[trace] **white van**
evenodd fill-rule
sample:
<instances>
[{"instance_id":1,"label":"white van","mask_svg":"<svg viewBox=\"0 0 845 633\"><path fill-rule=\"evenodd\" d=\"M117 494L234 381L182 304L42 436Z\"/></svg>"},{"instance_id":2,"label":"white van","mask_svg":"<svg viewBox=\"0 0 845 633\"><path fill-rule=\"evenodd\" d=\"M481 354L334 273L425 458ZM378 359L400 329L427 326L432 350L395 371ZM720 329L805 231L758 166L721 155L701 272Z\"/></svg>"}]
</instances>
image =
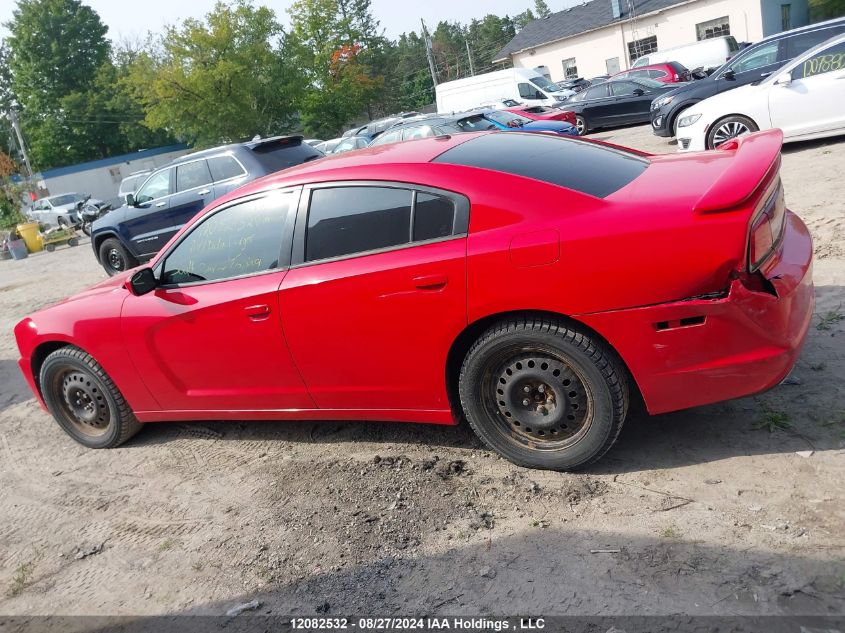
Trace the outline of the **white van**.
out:
<instances>
[{"instance_id":1,"label":"white van","mask_svg":"<svg viewBox=\"0 0 845 633\"><path fill-rule=\"evenodd\" d=\"M436 86L436 99L438 113L459 112L475 108L484 102L499 101L510 99L518 100L527 105L557 105L575 93L569 90L562 90L535 70L522 68L511 68L442 83Z\"/></svg>"},{"instance_id":2,"label":"white van","mask_svg":"<svg viewBox=\"0 0 845 633\"><path fill-rule=\"evenodd\" d=\"M638 58L632 66L632 68L668 62L678 62L690 70L701 68L705 70L713 69L721 66L738 52L739 46L734 36L721 36L663 50L658 51Z\"/></svg>"}]
</instances>

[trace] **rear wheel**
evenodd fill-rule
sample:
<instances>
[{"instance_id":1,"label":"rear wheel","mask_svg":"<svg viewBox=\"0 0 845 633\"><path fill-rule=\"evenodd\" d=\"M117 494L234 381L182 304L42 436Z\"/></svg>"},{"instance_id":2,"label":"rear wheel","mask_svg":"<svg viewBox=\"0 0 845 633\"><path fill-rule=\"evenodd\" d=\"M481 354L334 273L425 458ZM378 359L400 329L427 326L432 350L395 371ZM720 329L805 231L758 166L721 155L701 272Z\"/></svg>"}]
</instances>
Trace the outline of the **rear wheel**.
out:
<instances>
[{"instance_id":1,"label":"rear wheel","mask_svg":"<svg viewBox=\"0 0 845 633\"><path fill-rule=\"evenodd\" d=\"M108 238L100 245L99 252L100 260L101 264L109 275L112 276L121 272L137 266L139 262L132 256L119 240L112 238Z\"/></svg>"},{"instance_id":2,"label":"rear wheel","mask_svg":"<svg viewBox=\"0 0 845 633\"><path fill-rule=\"evenodd\" d=\"M78 246L79 242L77 238L73 237L75 238L70 238L67 243L70 247L74 247Z\"/></svg>"},{"instance_id":3,"label":"rear wheel","mask_svg":"<svg viewBox=\"0 0 845 633\"><path fill-rule=\"evenodd\" d=\"M708 149L715 149L727 141L749 133L758 131L758 126L749 118L739 115L731 115L720 120L713 124L708 132L706 142Z\"/></svg>"},{"instance_id":4,"label":"rear wheel","mask_svg":"<svg viewBox=\"0 0 845 633\"><path fill-rule=\"evenodd\" d=\"M576 115L576 127L578 131L579 136L582 136L588 133L589 129L586 120L580 115Z\"/></svg>"},{"instance_id":5,"label":"rear wheel","mask_svg":"<svg viewBox=\"0 0 845 633\"><path fill-rule=\"evenodd\" d=\"M67 346L53 352L45 360L40 371L40 385L45 403L60 427L76 441L90 448L110 448L120 445L138 432L142 425L135 417L122 395L104 370L89 354L74 346Z\"/></svg>"},{"instance_id":6,"label":"rear wheel","mask_svg":"<svg viewBox=\"0 0 845 633\"><path fill-rule=\"evenodd\" d=\"M598 459L612 446L619 434L628 409L629 397L625 373L614 353L602 343L561 323L545 319L517 320L500 322L485 332L466 355L461 371L459 389L462 407L471 427L486 444L501 455L519 465L536 468L566 470L582 467Z\"/></svg>"}]
</instances>

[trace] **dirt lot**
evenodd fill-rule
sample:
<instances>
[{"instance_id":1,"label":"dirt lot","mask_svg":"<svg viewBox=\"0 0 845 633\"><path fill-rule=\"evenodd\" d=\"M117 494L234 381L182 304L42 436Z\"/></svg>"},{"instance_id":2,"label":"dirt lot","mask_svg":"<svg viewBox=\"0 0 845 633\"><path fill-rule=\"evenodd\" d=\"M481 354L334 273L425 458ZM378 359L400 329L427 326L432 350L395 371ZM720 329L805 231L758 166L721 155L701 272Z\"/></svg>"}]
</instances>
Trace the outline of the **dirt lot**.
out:
<instances>
[{"instance_id":1,"label":"dirt lot","mask_svg":"<svg viewBox=\"0 0 845 633\"><path fill-rule=\"evenodd\" d=\"M792 380L764 395L657 417L630 420L614 450L592 469L575 475L524 470L490 454L465 429L378 423L210 423L152 425L123 448L90 452L73 443L36 405L18 371L12 327L25 314L103 278L88 245L0 264L0 614L95 614L222 613L235 604L255 599L263 603L258 613L461 614L842 614L845 610L845 388L845 178L845 139L786 147L783 170L788 205L804 217L816 238L817 317ZM597 135L649 151L672 152L675 148L641 126Z\"/></svg>"}]
</instances>

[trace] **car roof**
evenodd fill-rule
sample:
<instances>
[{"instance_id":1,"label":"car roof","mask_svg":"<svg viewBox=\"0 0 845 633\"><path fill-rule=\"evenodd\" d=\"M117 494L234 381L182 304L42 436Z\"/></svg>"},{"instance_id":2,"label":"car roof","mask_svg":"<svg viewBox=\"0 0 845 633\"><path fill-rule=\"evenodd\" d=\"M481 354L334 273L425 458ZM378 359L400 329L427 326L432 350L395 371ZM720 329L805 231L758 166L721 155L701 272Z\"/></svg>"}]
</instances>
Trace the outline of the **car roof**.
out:
<instances>
[{"instance_id":1,"label":"car roof","mask_svg":"<svg viewBox=\"0 0 845 633\"><path fill-rule=\"evenodd\" d=\"M257 139L245 142L228 144L215 147L190 153L177 158L170 162L165 166L170 167L201 158L212 156L228 152L234 152L243 148L253 150L265 144L272 143L284 139L297 139L301 142L305 141L303 135L280 135L278 136Z\"/></svg>"}]
</instances>

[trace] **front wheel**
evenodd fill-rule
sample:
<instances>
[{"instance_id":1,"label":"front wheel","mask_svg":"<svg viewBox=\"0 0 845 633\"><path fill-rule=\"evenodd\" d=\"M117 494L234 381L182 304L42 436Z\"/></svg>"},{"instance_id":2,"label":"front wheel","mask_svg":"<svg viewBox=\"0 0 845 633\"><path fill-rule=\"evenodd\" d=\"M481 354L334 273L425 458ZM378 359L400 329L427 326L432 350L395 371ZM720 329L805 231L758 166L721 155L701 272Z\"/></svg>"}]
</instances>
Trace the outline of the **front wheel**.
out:
<instances>
[{"instance_id":1,"label":"front wheel","mask_svg":"<svg viewBox=\"0 0 845 633\"><path fill-rule=\"evenodd\" d=\"M54 351L45 359L39 374L40 386L45 403L60 427L77 442L89 448L113 448L125 442L141 429L141 423L137 420L120 392L102 368L89 354L74 346L67 346Z\"/></svg>"},{"instance_id":2,"label":"front wheel","mask_svg":"<svg viewBox=\"0 0 845 633\"><path fill-rule=\"evenodd\" d=\"M578 131L579 136L582 136L588 133L589 129L586 120L582 116L578 115L576 117L576 127Z\"/></svg>"},{"instance_id":3,"label":"front wheel","mask_svg":"<svg viewBox=\"0 0 845 633\"><path fill-rule=\"evenodd\" d=\"M100 246L99 251L100 261L106 272L111 276L137 266L139 262L132 256L119 240L115 238L107 238Z\"/></svg>"},{"instance_id":4,"label":"front wheel","mask_svg":"<svg viewBox=\"0 0 845 633\"><path fill-rule=\"evenodd\" d=\"M471 427L488 446L512 462L527 467L558 470L575 470L599 459L615 442L621 430L628 408L629 396L625 372L615 354L600 341L558 322L544 319L516 319L502 322L488 329L475 343L465 358L460 375L459 390L462 407Z\"/></svg>"},{"instance_id":5,"label":"front wheel","mask_svg":"<svg viewBox=\"0 0 845 633\"><path fill-rule=\"evenodd\" d=\"M758 126L749 118L739 115L731 115L720 120L713 124L708 132L706 140L706 145L708 149L714 149L728 141L743 135L758 131Z\"/></svg>"}]
</instances>

